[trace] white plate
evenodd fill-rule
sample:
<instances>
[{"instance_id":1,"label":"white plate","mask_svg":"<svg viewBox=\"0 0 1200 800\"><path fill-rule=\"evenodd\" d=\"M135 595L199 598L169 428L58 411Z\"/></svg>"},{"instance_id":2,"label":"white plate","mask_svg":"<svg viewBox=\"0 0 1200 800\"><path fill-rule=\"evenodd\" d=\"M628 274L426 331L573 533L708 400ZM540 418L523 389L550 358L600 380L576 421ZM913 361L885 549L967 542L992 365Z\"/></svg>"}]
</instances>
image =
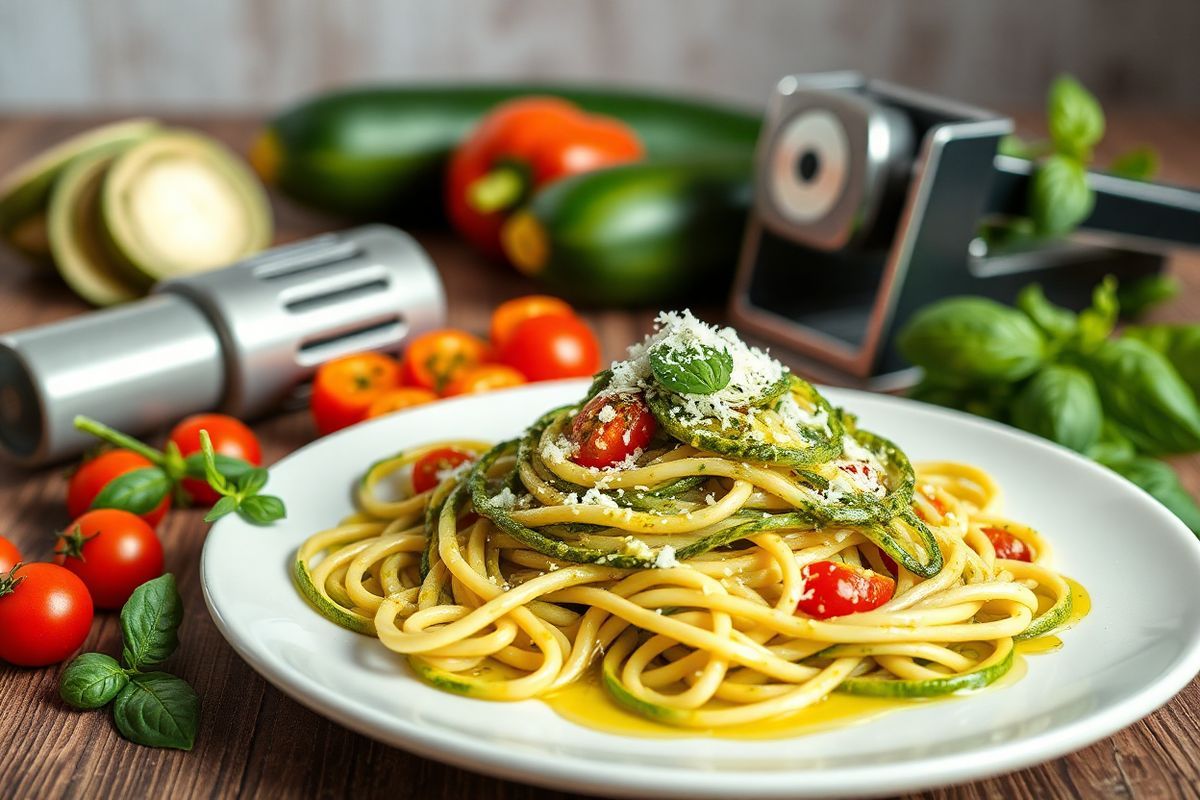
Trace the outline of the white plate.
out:
<instances>
[{"instance_id":1,"label":"white plate","mask_svg":"<svg viewBox=\"0 0 1200 800\"><path fill-rule=\"evenodd\" d=\"M1130 483L1062 448L1000 425L906 400L830 389L829 399L860 414L863 425L895 439L913 459L959 459L988 469L1006 490L1006 512L1044 532L1054 542L1058 567L1087 586L1094 604L1091 615L1067 634L1061 651L1028 659L1028 675L1013 685L959 700L904 709L848 727L785 740L661 739L627 738L594 731L568 722L537 701L492 703L446 694L418 682L400 660L372 639L342 629L318 615L298 594L289 578L294 551L304 538L351 512L351 483L367 464L407 446L442 438L511 438L543 410L580 397L588 383L573 380L449 401L353 427L306 447L272 467L269 490L287 501L288 519L264 530L227 516L210 531L203 553L202 574L206 602L218 627L238 653L275 686L317 712L366 735L421 755L492 775L573 791L661 797L810 797L893 793L975 779L1044 761L1095 742L1151 712L1184 687L1200 668L1200 635L1194 613L1200 606L1200 544L1178 520Z\"/></svg>"}]
</instances>

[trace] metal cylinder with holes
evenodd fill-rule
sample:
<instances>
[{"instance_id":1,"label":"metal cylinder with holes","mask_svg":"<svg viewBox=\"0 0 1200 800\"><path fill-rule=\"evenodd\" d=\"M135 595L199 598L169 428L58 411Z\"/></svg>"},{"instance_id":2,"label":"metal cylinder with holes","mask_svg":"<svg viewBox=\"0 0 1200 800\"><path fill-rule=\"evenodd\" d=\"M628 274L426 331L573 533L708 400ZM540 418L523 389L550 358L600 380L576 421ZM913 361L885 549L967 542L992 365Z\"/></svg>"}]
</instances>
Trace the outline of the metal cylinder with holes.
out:
<instances>
[{"instance_id":1,"label":"metal cylinder with holes","mask_svg":"<svg viewBox=\"0 0 1200 800\"><path fill-rule=\"evenodd\" d=\"M76 456L95 441L73 428L76 415L86 415L135 435L167 426L190 413L216 409L245 419L253 419L297 399L320 363L364 349L397 352L409 337L443 324L445 298L437 271L427 254L408 234L388 226L372 225L273 249L223 269L165 281L150 296L138 302L0 336L0 452L30 466Z\"/></svg>"}]
</instances>

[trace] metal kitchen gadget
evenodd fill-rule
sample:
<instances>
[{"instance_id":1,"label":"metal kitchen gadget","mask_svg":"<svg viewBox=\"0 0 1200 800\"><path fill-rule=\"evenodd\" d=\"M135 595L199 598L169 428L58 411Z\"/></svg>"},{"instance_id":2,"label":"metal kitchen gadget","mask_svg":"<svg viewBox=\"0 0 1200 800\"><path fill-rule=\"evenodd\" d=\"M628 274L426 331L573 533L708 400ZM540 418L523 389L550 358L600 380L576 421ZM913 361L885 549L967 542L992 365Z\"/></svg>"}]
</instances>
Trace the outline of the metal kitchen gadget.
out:
<instances>
[{"instance_id":1,"label":"metal kitchen gadget","mask_svg":"<svg viewBox=\"0 0 1200 800\"><path fill-rule=\"evenodd\" d=\"M445 309L444 291L432 260L413 238L394 227L370 225L269 250L220 270L165 281L144 300L0 336L0 452L23 463L37 464L75 456L95 441L73 427L74 416L83 414L133 434L150 432L199 411L218 410L248 420L298 399L317 366L330 359L362 350L398 351L408 337L443 324Z\"/></svg>"},{"instance_id":2,"label":"metal kitchen gadget","mask_svg":"<svg viewBox=\"0 0 1200 800\"><path fill-rule=\"evenodd\" d=\"M757 147L754 202L730 303L730 315L739 327L799 352L817 378L886 389L913 379L895 345L896 333L918 308L947 295L976 294L1011 303L1022 286L1038 281L1052 300L1075 309L1087 306L1095 283L1110 273L1123 282L1159 272L1164 265L1163 250L1170 244L1200 246L1200 192L1089 172L1096 207L1070 240L993 253L977 234L982 220L1024 214L1032 162L997 154L998 143L1015 125L1006 117L847 72L786 77L775 87Z\"/></svg>"}]
</instances>

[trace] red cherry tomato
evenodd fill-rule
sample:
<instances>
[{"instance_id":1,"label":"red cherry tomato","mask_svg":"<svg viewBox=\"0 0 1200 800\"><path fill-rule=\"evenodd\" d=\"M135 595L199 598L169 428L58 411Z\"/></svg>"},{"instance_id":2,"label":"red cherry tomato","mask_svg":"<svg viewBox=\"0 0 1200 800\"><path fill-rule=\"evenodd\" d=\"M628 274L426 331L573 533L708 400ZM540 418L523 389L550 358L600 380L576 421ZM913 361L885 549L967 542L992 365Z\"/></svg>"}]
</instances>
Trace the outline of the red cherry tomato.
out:
<instances>
[{"instance_id":1,"label":"red cherry tomato","mask_svg":"<svg viewBox=\"0 0 1200 800\"><path fill-rule=\"evenodd\" d=\"M526 319L515 326L500 350L500 361L514 368L532 382L561 378L590 376L599 370L600 362L600 350L595 336L589 327L575 316L539 316Z\"/></svg>"},{"instance_id":2,"label":"red cherry tomato","mask_svg":"<svg viewBox=\"0 0 1200 800\"><path fill-rule=\"evenodd\" d=\"M597 395L576 414L571 424L570 439L578 447L572 461L586 467L604 468L622 462L639 448L644 448L654 436L658 423L639 393L619 392Z\"/></svg>"},{"instance_id":3,"label":"red cherry tomato","mask_svg":"<svg viewBox=\"0 0 1200 800\"><path fill-rule=\"evenodd\" d=\"M176 445L184 457L201 452L200 430L208 431L214 451L218 454L240 459L258 467L262 462L261 446L255 434L240 420L223 414L199 414L185 418L172 429L169 440ZM186 478L182 480L182 487L196 503L206 505L214 504L221 497L202 479Z\"/></svg>"},{"instance_id":4,"label":"red cherry tomato","mask_svg":"<svg viewBox=\"0 0 1200 800\"><path fill-rule=\"evenodd\" d=\"M43 666L63 661L82 645L88 634L94 614L92 600L84 583L74 574L61 566L45 563L22 564L0 577L0 660L23 666Z\"/></svg>"},{"instance_id":5,"label":"red cherry tomato","mask_svg":"<svg viewBox=\"0 0 1200 800\"><path fill-rule=\"evenodd\" d=\"M418 337L409 344L404 355L402 365L404 381L406 385L422 387L442 395L460 374L489 360L490 352L487 343L473 335L460 330L446 329L429 332Z\"/></svg>"},{"instance_id":6,"label":"red cherry tomato","mask_svg":"<svg viewBox=\"0 0 1200 800\"><path fill-rule=\"evenodd\" d=\"M12 569L15 565L21 561L21 556L19 551L15 545L5 537L0 536L0 573L5 573Z\"/></svg>"},{"instance_id":7,"label":"red cherry tomato","mask_svg":"<svg viewBox=\"0 0 1200 800\"><path fill-rule=\"evenodd\" d=\"M521 322L531 318L545 316L559 316L574 317L575 313L571 306L559 298L546 295L530 295L515 298L500 304L493 312L490 325L490 336L493 347L499 349L506 343L512 332Z\"/></svg>"},{"instance_id":8,"label":"red cherry tomato","mask_svg":"<svg viewBox=\"0 0 1200 800\"><path fill-rule=\"evenodd\" d=\"M431 390L415 387L402 387L381 393L372 403L367 412L367 418L371 419L420 405L436 401L439 397Z\"/></svg>"},{"instance_id":9,"label":"red cherry tomato","mask_svg":"<svg viewBox=\"0 0 1200 800\"><path fill-rule=\"evenodd\" d=\"M1029 562L1033 562L1033 552L1029 545L1009 532L999 528L987 527L982 530L992 544L997 558Z\"/></svg>"},{"instance_id":10,"label":"red cherry tomato","mask_svg":"<svg viewBox=\"0 0 1200 800\"><path fill-rule=\"evenodd\" d=\"M469 453L453 448L438 448L426 454L415 462L412 475L412 482L415 493L420 494L436 487L440 482L439 474L474 460L475 456Z\"/></svg>"},{"instance_id":11,"label":"red cherry tomato","mask_svg":"<svg viewBox=\"0 0 1200 800\"><path fill-rule=\"evenodd\" d=\"M88 512L76 520L60 536L54 561L78 576L86 586L97 608L119 609L138 586L161 575L164 567L163 548L154 531L136 515L117 509L99 509Z\"/></svg>"},{"instance_id":12,"label":"red cherry tomato","mask_svg":"<svg viewBox=\"0 0 1200 800\"><path fill-rule=\"evenodd\" d=\"M372 403L382 394L400 385L400 367L395 360L381 353L367 352L335 359L324 364L318 369L314 379L310 407L318 433L325 435L364 420Z\"/></svg>"},{"instance_id":13,"label":"red cherry tomato","mask_svg":"<svg viewBox=\"0 0 1200 800\"><path fill-rule=\"evenodd\" d=\"M82 515L90 509L95 498L110 481L119 476L135 470L154 466L146 457L129 450L117 449L104 452L81 465L70 478L68 489L67 505L68 513L73 519ZM167 494L157 507L139 516L154 528L161 521L171 504L171 494Z\"/></svg>"},{"instance_id":14,"label":"red cherry tomato","mask_svg":"<svg viewBox=\"0 0 1200 800\"><path fill-rule=\"evenodd\" d=\"M820 561L805 566L801 572L805 584L797 610L815 619L825 619L868 611L879 607L892 598L895 588L895 581L887 576L840 562Z\"/></svg>"},{"instance_id":15,"label":"red cherry tomato","mask_svg":"<svg viewBox=\"0 0 1200 800\"><path fill-rule=\"evenodd\" d=\"M513 368L500 364L483 364L462 372L446 387L445 396L480 393L517 386L526 383L525 377Z\"/></svg>"}]
</instances>

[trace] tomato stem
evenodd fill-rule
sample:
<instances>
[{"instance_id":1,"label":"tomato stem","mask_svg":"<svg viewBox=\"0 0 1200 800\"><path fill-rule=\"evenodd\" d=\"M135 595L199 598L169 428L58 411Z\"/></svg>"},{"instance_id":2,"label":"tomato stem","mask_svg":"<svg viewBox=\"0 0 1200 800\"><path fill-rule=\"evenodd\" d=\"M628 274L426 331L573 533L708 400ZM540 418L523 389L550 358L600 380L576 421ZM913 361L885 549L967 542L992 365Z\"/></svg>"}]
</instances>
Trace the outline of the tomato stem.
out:
<instances>
[{"instance_id":1,"label":"tomato stem","mask_svg":"<svg viewBox=\"0 0 1200 800\"><path fill-rule=\"evenodd\" d=\"M16 572L24 566L23 562L18 562L6 573L0 573L0 597L10 594L14 591L15 587L24 580L24 576L17 576Z\"/></svg>"},{"instance_id":2,"label":"tomato stem","mask_svg":"<svg viewBox=\"0 0 1200 800\"><path fill-rule=\"evenodd\" d=\"M100 422L85 416L77 416L74 421L75 427L79 430L88 433L114 445L140 454L157 466L166 468L166 457L159 451L135 439Z\"/></svg>"},{"instance_id":3,"label":"tomato stem","mask_svg":"<svg viewBox=\"0 0 1200 800\"><path fill-rule=\"evenodd\" d=\"M525 194L528 187L528 180L525 170L515 166L500 166L471 182L467 188L467 202L475 210L481 213L492 213L505 210L518 204Z\"/></svg>"}]
</instances>

